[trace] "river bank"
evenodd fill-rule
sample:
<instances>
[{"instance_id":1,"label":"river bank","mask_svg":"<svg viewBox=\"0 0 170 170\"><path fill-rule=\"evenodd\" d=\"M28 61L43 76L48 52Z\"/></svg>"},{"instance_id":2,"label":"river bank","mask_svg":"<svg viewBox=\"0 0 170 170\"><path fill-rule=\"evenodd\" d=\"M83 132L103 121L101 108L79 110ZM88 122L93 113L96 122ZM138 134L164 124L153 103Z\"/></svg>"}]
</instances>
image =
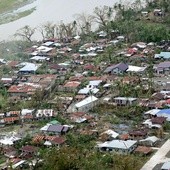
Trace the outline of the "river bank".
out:
<instances>
[{"instance_id":1,"label":"river bank","mask_svg":"<svg viewBox=\"0 0 170 170\"><path fill-rule=\"evenodd\" d=\"M100 0L92 0L94 1L89 0L83 1L85 0L62 0L64 1L56 0L35 0L34 2L19 9L17 10L20 11L29 10L33 8L37 8L31 14L27 16L6 24L0 25L0 40L11 40L15 38L13 36L17 30L26 25L28 25L31 27L36 28L42 24L49 22L58 23L62 21L65 22L70 22L74 20L75 18L74 19L75 14L79 14L83 12L89 14L91 14L96 6L104 6L104 5L108 6L112 6L116 3L118 3L121 1L117 0L106 0L108 1ZM38 40L41 36L37 33L34 38ZM123 3L129 4L135 1L123 1Z\"/></svg>"},{"instance_id":2,"label":"river bank","mask_svg":"<svg viewBox=\"0 0 170 170\"><path fill-rule=\"evenodd\" d=\"M14 2L9 0L2 0L0 3L0 25L14 21L19 19L23 17L25 17L31 14L35 9L36 8L31 8L27 10L19 10L23 7L29 4L33 3L34 0L18 0Z\"/></svg>"},{"instance_id":3,"label":"river bank","mask_svg":"<svg viewBox=\"0 0 170 170\"><path fill-rule=\"evenodd\" d=\"M0 13L1 15L4 14L12 12L12 11L22 7L33 2L35 0L17 0L13 1L9 0L1 0L0 3Z\"/></svg>"}]
</instances>

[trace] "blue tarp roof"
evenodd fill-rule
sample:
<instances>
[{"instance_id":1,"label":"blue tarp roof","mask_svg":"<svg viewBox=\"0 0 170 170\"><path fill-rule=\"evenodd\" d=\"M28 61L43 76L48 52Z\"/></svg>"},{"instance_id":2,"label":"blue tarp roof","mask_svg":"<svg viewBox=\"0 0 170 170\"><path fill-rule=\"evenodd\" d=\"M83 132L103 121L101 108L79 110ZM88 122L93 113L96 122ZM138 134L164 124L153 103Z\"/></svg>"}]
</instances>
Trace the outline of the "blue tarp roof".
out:
<instances>
[{"instance_id":1,"label":"blue tarp roof","mask_svg":"<svg viewBox=\"0 0 170 170\"><path fill-rule=\"evenodd\" d=\"M164 109L160 110L157 114L157 115L164 114L169 114L170 116L170 109Z\"/></svg>"}]
</instances>

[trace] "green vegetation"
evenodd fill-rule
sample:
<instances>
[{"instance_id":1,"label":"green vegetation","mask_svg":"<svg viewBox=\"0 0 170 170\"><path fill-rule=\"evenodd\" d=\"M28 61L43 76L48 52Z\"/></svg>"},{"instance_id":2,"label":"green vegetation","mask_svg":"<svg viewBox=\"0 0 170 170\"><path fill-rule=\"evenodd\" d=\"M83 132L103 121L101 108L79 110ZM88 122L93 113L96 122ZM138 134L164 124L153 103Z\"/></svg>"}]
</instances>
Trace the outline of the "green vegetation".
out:
<instances>
[{"instance_id":1,"label":"green vegetation","mask_svg":"<svg viewBox=\"0 0 170 170\"><path fill-rule=\"evenodd\" d=\"M170 123L168 122L167 122L163 125L163 129L166 131L170 131Z\"/></svg>"},{"instance_id":2,"label":"green vegetation","mask_svg":"<svg viewBox=\"0 0 170 170\"><path fill-rule=\"evenodd\" d=\"M5 163L6 159L5 158L0 156L0 164Z\"/></svg>"},{"instance_id":3,"label":"green vegetation","mask_svg":"<svg viewBox=\"0 0 170 170\"><path fill-rule=\"evenodd\" d=\"M152 23L144 21L124 20L126 21L120 21L115 24L115 28L117 28L122 34L126 36L129 42L136 42L140 41L147 42L158 42L162 40L167 40L170 38L170 34L169 29L166 25L162 25L162 23Z\"/></svg>"},{"instance_id":4,"label":"green vegetation","mask_svg":"<svg viewBox=\"0 0 170 170\"><path fill-rule=\"evenodd\" d=\"M92 170L90 169L97 170L102 169L110 170L114 169L115 170L137 170L141 168L142 164L146 161L147 157L143 157L131 155L123 155L111 154L107 153L103 155L102 153L93 150L92 149L90 153L89 150L83 150L72 147L66 148L68 147L64 147L59 150L52 149L51 151L46 154L45 155L45 159L46 158L43 165L43 169L45 170L49 169L58 170L64 170L68 169L77 170Z\"/></svg>"}]
</instances>

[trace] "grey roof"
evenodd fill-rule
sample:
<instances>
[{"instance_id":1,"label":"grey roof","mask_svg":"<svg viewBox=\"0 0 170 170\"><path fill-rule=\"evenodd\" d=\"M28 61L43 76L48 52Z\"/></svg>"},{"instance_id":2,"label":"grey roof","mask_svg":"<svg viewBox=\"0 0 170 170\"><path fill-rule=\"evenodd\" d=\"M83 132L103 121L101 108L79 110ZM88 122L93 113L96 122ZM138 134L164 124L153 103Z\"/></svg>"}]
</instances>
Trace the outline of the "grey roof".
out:
<instances>
[{"instance_id":1,"label":"grey roof","mask_svg":"<svg viewBox=\"0 0 170 170\"><path fill-rule=\"evenodd\" d=\"M151 110L150 110L144 113L145 114L155 115L161 110L159 109L153 109Z\"/></svg>"},{"instance_id":2,"label":"grey roof","mask_svg":"<svg viewBox=\"0 0 170 170\"><path fill-rule=\"evenodd\" d=\"M118 68L120 69L118 70L125 71L128 69L128 65L124 63L118 63L120 64L112 65L110 66L105 69L104 73L108 73L112 71L113 69Z\"/></svg>"},{"instance_id":3,"label":"grey roof","mask_svg":"<svg viewBox=\"0 0 170 170\"><path fill-rule=\"evenodd\" d=\"M133 101L137 100L137 98L129 97L116 97L113 99L117 100L128 101Z\"/></svg>"},{"instance_id":4,"label":"grey roof","mask_svg":"<svg viewBox=\"0 0 170 170\"><path fill-rule=\"evenodd\" d=\"M27 63L24 67L19 70L20 71L26 72L27 71L35 71L39 68L38 67L36 64L31 63Z\"/></svg>"},{"instance_id":5,"label":"grey roof","mask_svg":"<svg viewBox=\"0 0 170 170\"><path fill-rule=\"evenodd\" d=\"M43 44L41 45L48 46L46 47L53 45L55 43L51 41L48 41Z\"/></svg>"},{"instance_id":6,"label":"grey roof","mask_svg":"<svg viewBox=\"0 0 170 170\"><path fill-rule=\"evenodd\" d=\"M56 133L66 132L70 129L69 128L68 126L60 125L50 125L47 130L49 132L58 132Z\"/></svg>"},{"instance_id":7,"label":"grey roof","mask_svg":"<svg viewBox=\"0 0 170 170\"><path fill-rule=\"evenodd\" d=\"M140 142L149 141L153 143L154 143L160 140L160 139L155 136L151 136L149 137L148 137L145 139L140 140Z\"/></svg>"},{"instance_id":8,"label":"grey roof","mask_svg":"<svg viewBox=\"0 0 170 170\"><path fill-rule=\"evenodd\" d=\"M170 62L168 61L166 62L162 62L157 65L157 69L160 68L170 68Z\"/></svg>"},{"instance_id":9,"label":"grey roof","mask_svg":"<svg viewBox=\"0 0 170 170\"><path fill-rule=\"evenodd\" d=\"M89 104L98 100L99 99L94 96L90 96L88 97L76 104L75 105L76 108L80 108L81 107Z\"/></svg>"},{"instance_id":10,"label":"grey roof","mask_svg":"<svg viewBox=\"0 0 170 170\"><path fill-rule=\"evenodd\" d=\"M155 54L154 57L155 59L160 58L160 54Z\"/></svg>"},{"instance_id":11,"label":"grey roof","mask_svg":"<svg viewBox=\"0 0 170 170\"><path fill-rule=\"evenodd\" d=\"M32 56L34 57L30 58L30 60L33 60L37 61L41 60L41 61L45 60L49 60L49 58L44 56Z\"/></svg>"},{"instance_id":12,"label":"grey roof","mask_svg":"<svg viewBox=\"0 0 170 170\"><path fill-rule=\"evenodd\" d=\"M57 132L61 133L64 128L64 126L60 125L50 125L47 130L47 131L52 132Z\"/></svg>"},{"instance_id":13,"label":"grey roof","mask_svg":"<svg viewBox=\"0 0 170 170\"><path fill-rule=\"evenodd\" d=\"M113 141L108 141L101 144L98 144L98 147L101 148L109 148L124 149L129 149L130 148L138 142L134 140L129 140L125 141L121 140L111 140Z\"/></svg>"},{"instance_id":14,"label":"grey roof","mask_svg":"<svg viewBox=\"0 0 170 170\"><path fill-rule=\"evenodd\" d=\"M62 131L64 132L67 132L69 128L66 126L65 125Z\"/></svg>"},{"instance_id":15,"label":"grey roof","mask_svg":"<svg viewBox=\"0 0 170 170\"><path fill-rule=\"evenodd\" d=\"M161 170L169 170L170 168L170 162L165 162L161 168Z\"/></svg>"},{"instance_id":16,"label":"grey roof","mask_svg":"<svg viewBox=\"0 0 170 170\"><path fill-rule=\"evenodd\" d=\"M92 88L94 89L88 88L82 88L84 89L80 89L78 93L79 94L86 94L90 93L95 94L100 91L99 90L98 88Z\"/></svg>"}]
</instances>

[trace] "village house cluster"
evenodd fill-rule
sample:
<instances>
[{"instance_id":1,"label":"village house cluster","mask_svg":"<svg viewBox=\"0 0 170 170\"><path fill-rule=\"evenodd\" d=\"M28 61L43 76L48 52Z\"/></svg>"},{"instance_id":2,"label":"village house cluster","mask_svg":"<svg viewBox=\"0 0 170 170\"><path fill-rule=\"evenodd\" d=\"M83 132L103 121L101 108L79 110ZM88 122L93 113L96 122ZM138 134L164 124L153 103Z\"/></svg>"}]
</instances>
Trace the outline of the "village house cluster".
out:
<instances>
[{"instance_id":1,"label":"village house cluster","mask_svg":"<svg viewBox=\"0 0 170 170\"><path fill-rule=\"evenodd\" d=\"M126 37L120 35L118 30L112 30L112 36L108 38L107 33L103 31L97 33L95 42L83 42L80 36L72 37L63 40L51 39L36 44L23 51L28 57L24 62L18 61L7 61L3 59L0 60L1 66L10 68L9 74L2 75L1 80L1 84L5 87L10 108L1 109L0 118L0 124L2 128L18 125L20 130L25 128L25 132L21 133L17 132L11 135L7 134L1 136L0 141L2 152L7 161L2 168L8 168L10 162L14 170L19 167L29 166L28 158L32 160L34 164L41 161L39 158L39 149L45 147L55 147L59 148L63 145L68 146L66 133L85 134L96 136L96 144L94 148L103 152L118 152L124 154L131 153L147 155L154 151L152 147L159 147L161 143L165 141L166 137L164 133L164 128L169 124L170 118L170 82L169 78L170 68L170 41L163 41L159 43L153 43L137 42L130 45L126 45ZM38 104L34 107L25 108L25 104L18 110L11 110L12 106L16 106L19 103L32 102ZM30 143L18 148L18 145L25 137L27 130L30 136ZM67 123L58 120L56 116L61 116ZM135 122L135 117L140 117L139 121ZM46 122L38 127L37 125L41 122ZM83 127L77 130L77 124ZM113 123L117 118L120 123ZM121 116L116 113L116 109L120 112ZM130 115L125 115L126 111ZM142 110L137 109L142 107Z\"/></svg>"}]
</instances>

